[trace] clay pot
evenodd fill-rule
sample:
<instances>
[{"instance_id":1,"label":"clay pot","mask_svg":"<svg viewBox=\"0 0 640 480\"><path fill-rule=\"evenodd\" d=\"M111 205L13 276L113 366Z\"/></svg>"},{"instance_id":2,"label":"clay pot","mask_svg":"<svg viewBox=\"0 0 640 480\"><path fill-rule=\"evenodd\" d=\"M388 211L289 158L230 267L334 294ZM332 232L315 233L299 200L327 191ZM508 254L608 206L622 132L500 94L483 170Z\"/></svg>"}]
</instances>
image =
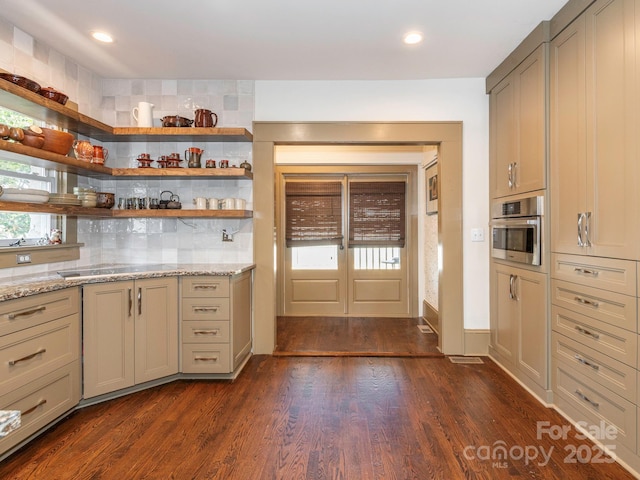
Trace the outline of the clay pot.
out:
<instances>
[{"instance_id":1,"label":"clay pot","mask_svg":"<svg viewBox=\"0 0 640 480\"><path fill-rule=\"evenodd\" d=\"M115 204L115 194L107 192L97 192L96 203L96 207L100 208L104 208L111 209Z\"/></svg>"},{"instance_id":2,"label":"clay pot","mask_svg":"<svg viewBox=\"0 0 640 480\"><path fill-rule=\"evenodd\" d=\"M37 93L44 97L52 100L63 105L65 105L69 97L63 93L56 90L51 87L45 87L40 89Z\"/></svg>"}]
</instances>

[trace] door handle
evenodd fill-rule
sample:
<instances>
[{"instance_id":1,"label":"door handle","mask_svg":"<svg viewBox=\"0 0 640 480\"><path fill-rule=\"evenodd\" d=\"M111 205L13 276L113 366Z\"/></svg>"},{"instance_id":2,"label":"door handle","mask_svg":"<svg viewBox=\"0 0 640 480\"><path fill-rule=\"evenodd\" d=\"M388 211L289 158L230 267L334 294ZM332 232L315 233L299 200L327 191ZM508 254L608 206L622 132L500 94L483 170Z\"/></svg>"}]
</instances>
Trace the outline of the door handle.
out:
<instances>
[{"instance_id":1,"label":"door handle","mask_svg":"<svg viewBox=\"0 0 640 480\"><path fill-rule=\"evenodd\" d=\"M518 300L516 293L516 284L515 284L518 277L517 275L510 274L510 278L509 283L510 281L509 290L509 298L514 300Z\"/></svg>"},{"instance_id":2,"label":"door handle","mask_svg":"<svg viewBox=\"0 0 640 480\"><path fill-rule=\"evenodd\" d=\"M510 163L508 166L508 186L511 190L512 189L514 185L513 178L513 163Z\"/></svg>"},{"instance_id":3,"label":"door handle","mask_svg":"<svg viewBox=\"0 0 640 480\"><path fill-rule=\"evenodd\" d=\"M591 247L592 245L590 239L590 231L589 233L590 228L591 212L587 212L584 214L585 218L584 226L585 240L585 246L587 247Z\"/></svg>"},{"instance_id":4,"label":"door handle","mask_svg":"<svg viewBox=\"0 0 640 480\"><path fill-rule=\"evenodd\" d=\"M129 309L128 310L128 316L131 317L132 315L133 300L132 295L132 290L130 287L128 290L129 301L128 302Z\"/></svg>"},{"instance_id":5,"label":"door handle","mask_svg":"<svg viewBox=\"0 0 640 480\"><path fill-rule=\"evenodd\" d=\"M137 299L138 305L138 315L142 315L142 294L141 289L139 286Z\"/></svg>"}]
</instances>

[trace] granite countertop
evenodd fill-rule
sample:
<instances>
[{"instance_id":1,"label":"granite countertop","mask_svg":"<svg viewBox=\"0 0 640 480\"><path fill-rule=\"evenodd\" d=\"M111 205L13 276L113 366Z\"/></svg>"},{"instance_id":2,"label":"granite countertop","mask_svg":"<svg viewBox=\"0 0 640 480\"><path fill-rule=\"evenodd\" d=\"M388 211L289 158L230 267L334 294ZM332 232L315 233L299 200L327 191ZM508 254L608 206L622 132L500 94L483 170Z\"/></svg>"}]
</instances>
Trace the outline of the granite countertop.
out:
<instances>
[{"instance_id":1,"label":"granite countertop","mask_svg":"<svg viewBox=\"0 0 640 480\"><path fill-rule=\"evenodd\" d=\"M203 275L226 276L236 275L254 269L256 264L244 263L221 263L217 264L153 265L101 265L89 267L85 266L74 269L82 275L64 278L55 272L17 277L2 282L0 286L0 301L4 301L86 284L140 279L141 278L154 278L170 276L192 276ZM129 266L131 271L127 271Z\"/></svg>"}]
</instances>

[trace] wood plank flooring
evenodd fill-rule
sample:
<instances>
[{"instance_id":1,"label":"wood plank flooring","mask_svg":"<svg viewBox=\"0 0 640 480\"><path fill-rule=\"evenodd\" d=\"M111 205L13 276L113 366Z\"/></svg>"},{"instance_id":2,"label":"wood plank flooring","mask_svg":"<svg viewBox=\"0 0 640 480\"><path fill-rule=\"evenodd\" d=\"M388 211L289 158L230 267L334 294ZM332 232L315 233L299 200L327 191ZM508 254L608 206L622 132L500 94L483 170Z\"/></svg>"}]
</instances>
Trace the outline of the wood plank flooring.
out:
<instances>
[{"instance_id":1,"label":"wood plank flooring","mask_svg":"<svg viewBox=\"0 0 640 480\"><path fill-rule=\"evenodd\" d=\"M555 412L542 406L488 359L481 365L452 364L447 358L303 357L253 356L235 383L208 381L180 381L82 409L0 464L1 480L166 479L222 479L226 480L299 479L447 479L510 479L515 478L552 479L632 479L617 463L567 463L567 446L591 445L575 438L576 430L570 429L567 441L537 434L536 421L565 426L567 422ZM500 444L513 453L500 462L482 457ZM538 456L530 460L520 457L518 449L530 448ZM551 452L549 460L543 459L541 451Z\"/></svg>"},{"instance_id":2,"label":"wood plank flooring","mask_svg":"<svg viewBox=\"0 0 640 480\"><path fill-rule=\"evenodd\" d=\"M442 356L437 347L438 339L436 333L426 334L421 332L416 325L425 323L419 318L348 317L278 317L277 322L277 343L275 356L398 356L417 357Z\"/></svg>"}]
</instances>

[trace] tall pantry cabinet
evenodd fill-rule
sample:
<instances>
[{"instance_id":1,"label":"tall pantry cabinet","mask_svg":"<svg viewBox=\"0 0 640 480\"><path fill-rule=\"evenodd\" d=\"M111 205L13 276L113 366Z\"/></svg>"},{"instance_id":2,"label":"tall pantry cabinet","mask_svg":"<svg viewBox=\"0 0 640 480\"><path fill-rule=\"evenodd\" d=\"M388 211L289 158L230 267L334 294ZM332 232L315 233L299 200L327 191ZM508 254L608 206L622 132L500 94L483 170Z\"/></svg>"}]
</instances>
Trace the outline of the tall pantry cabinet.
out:
<instances>
[{"instance_id":1,"label":"tall pantry cabinet","mask_svg":"<svg viewBox=\"0 0 640 480\"><path fill-rule=\"evenodd\" d=\"M530 195L543 195L547 185L547 81L548 77L547 60L548 45L544 40L544 29L539 29L524 42L517 53L506 60L487 82L490 95L490 200L508 201ZM535 267L497 259L491 261L490 276L490 336L489 353L501 366L544 401L549 400L549 354L547 338L549 334L548 297L548 273L545 266Z\"/></svg>"},{"instance_id":2,"label":"tall pantry cabinet","mask_svg":"<svg viewBox=\"0 0 640 480\"><path fill-rule=\"evenodd\" d=\"M573 420L588 425L604 425L616 434L602 440L621 460L640 472L640 445L637 440L639 421L637 275L640 241L639 212L638 123L640 50L640 8L635 0L597 0L552 39L550 53L550 107L551 287L552 360L551 379L555 407Z\"/></svg>"}]
</instances>

